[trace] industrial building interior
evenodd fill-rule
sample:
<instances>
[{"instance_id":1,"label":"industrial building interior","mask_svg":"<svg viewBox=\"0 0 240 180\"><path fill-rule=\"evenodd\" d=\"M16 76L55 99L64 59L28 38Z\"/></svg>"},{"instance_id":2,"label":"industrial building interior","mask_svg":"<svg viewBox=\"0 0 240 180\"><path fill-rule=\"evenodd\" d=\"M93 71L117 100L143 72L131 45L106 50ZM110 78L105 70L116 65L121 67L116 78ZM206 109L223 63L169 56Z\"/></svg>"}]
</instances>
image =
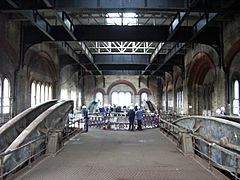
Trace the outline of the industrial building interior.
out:
<instances>
[{"instance_id":1,"label":"industrial building interior","mask_svg":"<svg viewBox=\"0 0 240 180\"><path fill-rule=\"evenodd\" d=\"M193 179L230 179L240 179L239 155L240 151L240 65L240 2L236 0L69 0L35 0L31 1L15 0L1 0L0 9L0 79L0 179L117 179L121 180L134 179ZM126 131L129 127L128 111L133 108L143 110L142 131ZM88 117L83 116L83 106L88 109ZM86 124L91 128L85 133Z\"/></svg>"}]
</instances>

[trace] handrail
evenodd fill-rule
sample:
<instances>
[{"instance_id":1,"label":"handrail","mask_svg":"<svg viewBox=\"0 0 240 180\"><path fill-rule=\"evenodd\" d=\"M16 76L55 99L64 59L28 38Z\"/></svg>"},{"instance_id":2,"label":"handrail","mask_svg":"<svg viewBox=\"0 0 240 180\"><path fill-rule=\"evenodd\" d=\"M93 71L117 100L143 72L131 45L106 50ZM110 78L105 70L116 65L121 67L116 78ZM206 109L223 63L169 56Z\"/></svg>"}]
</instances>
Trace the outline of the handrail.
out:
<instances>
[{"instance_id":1,"label":"handrail","mask_svg":"<svg viewBox=\"0 0 240 180\"><path fill-rule=\"evenodd\" d=\"M10 154L16 153L15 152L25 148L32 145L33 144L41 140L42 140L46 141L46 137L47 136L43 135L23 145L11 150L11 151L4 152L0 154L0 180L2 180L11 173L18 169L19 168L26 162L28 161L28 165L31 166L32 158L33 158L41 154L45 151L46 151L46 145L41 151L37 151L35 154L33 150L30 151L29 156L24 159L18 164L13 168L8 171L4 172L4 166L3 161L4 157Z\"/></svg>"},{"instance_id":2,"label":"handrail","mask_svg":"<svg viewBox=\"0 0 240 180\"><path fill-rule=\"evenodd\" d=\"M206 140L202 137L193 133L192 131L188 130L185 129L160 118L160 129L163 129L170 134L174 136L177 133L173 133L177 130L180 132L184 132L191 136L193 140L193 150L201 155L201 157L205 157L208 161L208 168L211 169L213 165L219 167L228 172L237 180L240 180L240 179L238 176L238 175L240 168L239 166L240 154L237 153L219 145L214 142L210 142ZM227 167L217 162L216 161L212 155L214 150L218 150L230 156L230 157L234 157L232 159L234 163L234 167L232 168ZM195 142L200 141L203 143L208 147L208 151L207 154L198 149L199 145Z\"/></svg>"},{"instance_id":3,"label":"handrail","mask_svg":"<svg viewBox=\"0 0 240 180\"><path fill-rule=\"evenodd\" d=\"M65 105L69 103L71 103L71 107L70 105L65 111L67 111L63 113L67 114L65 113L69 112L73 105L73 102L71 101L64 101L60 102L51 107L44 112L35 119L34 120L34 121L25 128L22 132L11 144L6 150L7 151L12 150L10 149L15 149L17 147L22 143L23 143L26 138L30 136L30 134L36 130L39 125L50 116L53 115L54 112ZM8 158L10 156L5 156L4 161L5 162ZM54 122L53 120L52 122ZM48 126L47 128L49 128Z\"/></svg>"},{"instance_id":4,"label":"handrail","mask_svg":"<svg viewBox=\"0 0 240 180\"><path fill-rule=\"evenodd\" d=\"M29 154L29 156L28 157L24 159L18 164L13 168L10 170L6 172L4 172L4 168L3 161L4 157L10 154L12 154L16 152L29 146L30 146L38 141L43 140L45 141L45 144L47 144L47 136L45 135L43 135L38 137L37 138L26 143L14 149L10 150L9 151L0 153L0 180L3 180L5 176L6 177L11 173L20 168L24 163L28 161L28 166L31 167L32 162L32 158L33 158L39 155L45 153L47 149L46 146L41 150L35 153L36 154ZM73 131L72 131L65 136L64 135L63 139L67 139L67 137L70 137L77 129ZM82 120L80 119L74 122L69 123L68 126L72 124L71 123L79 122ZM31 153L35 152L32 150L31 150ZM78 125L79 127L77 128L80 128L80 126Z\"/></svg>"},{"instance_id":5,"label":"handrail","mask_svg":"<svg viewBox=\"0 0 240 180\"><path fill-rule=\"evenodd\" d=\"M19 134L22 130L26 127L40 114L51 106L57 102L57 100L55 99L43 103L39 105L32 107L29 108L19 114L13 118L11 119L2 126L0 128L0 151L2 151L7 148L7 147Z\"/></svg>"},{"instance_id":6,"label":"handrail","mask_svg":"<svg viewBox=\"0 0 240 180\"><path fill-rule=\"evenodd\" d=\"M163 129L169 134L173 136L171 137L175 137L173 138L177 141L178 145L180 144L180 140L179 136L175 135L180 132L183 133L181 132L186 132L186 130L184 130L181 128L173 124L172 123L167 121L160 118L159 123L160 130ZM167 127L165 126L167 123Z\"/></svg>"},{"instance_id":7,"label":"handrail","mask_svg":"<svg viewBox=\"0 0 240 180\"><path fill-rule=\"evenodd\" d=\"M198 119L211 120L221 123L223 123L227 125L234 126L240 129L240 124L229 120L218 117L201 116L190 116L186 117L180 118L173 122L175 123L184 119Z\"/></svg>"},{"instance_id":8,"label":"handrail","mask_svg":"<svg viewBox=\"0 0 240 180\"><path fill-rule=\"evenodd\" d=\"M5 152L0 153L0 157L3 156L5 156L9 154L14 153L14 152L27 146L41 139L46 138L46 135L41 135L43 136L39 136L39 137L24 144L20 146L15 148L16 149L9 150Z\"/></svg>"},{"instance_id":9,"label":"handrail","mask_svg":"<svg viewBox=\"0 0 240 180\"><path fill-rule=\"evenodd\" d=\"M59 131L59 130L63 132L66 125L68 114L73 108L73 101L61 101L46 110L32 121L18 136L8 147L5 151L5 153L2 153L0 157L1 165L1 169L2 177L6 176L10 172L16 171L18 167L22 167L23 164L29 160L28 164L31 164L32 158L43 153L46 149L46 141L41 141L36 143L36 134L40 135L42 134L45 136L51 134L47 134L52 130L55 131L55 130ZM40 126L44 123L45 129L41 128L44 126ZM63 137L60 134L59 136L61 138ZM62 143L61 139L59 143ZM20 153L20 156L16 155ZM34 144L33 146L33 142L35 142Z\"/></svg>"},{"instance_id":10,"label":"handrail","mask_svg":"<svg viewBox=\"0 0 240 180\"><path fill-rule=\"evenodd\" d=\"M224 170L228 172L234 177L235 177L235 180L240 180L239 176L238 178L239 169L240 169L239 165L240 155L236 153L218 145L214 143L210 143L202 138L192 134L188 134L194 139L196 139L204 143L208 146L208 152L209 153L205 154L196 148L194 148L195 147L197 147L197 144L193 140L193 149L200 154L205 157L208 161L209 165L209 169L211 169L211 166L214 165L218 167L220 167ZM231 157L235 157L233 159L235 163L235 167L231 168L228 168L217 162L213 159L212 154L213 148L214 148L231 156ZM230 170L231 169L233 170Z\"/></svg>"}]
</instances>

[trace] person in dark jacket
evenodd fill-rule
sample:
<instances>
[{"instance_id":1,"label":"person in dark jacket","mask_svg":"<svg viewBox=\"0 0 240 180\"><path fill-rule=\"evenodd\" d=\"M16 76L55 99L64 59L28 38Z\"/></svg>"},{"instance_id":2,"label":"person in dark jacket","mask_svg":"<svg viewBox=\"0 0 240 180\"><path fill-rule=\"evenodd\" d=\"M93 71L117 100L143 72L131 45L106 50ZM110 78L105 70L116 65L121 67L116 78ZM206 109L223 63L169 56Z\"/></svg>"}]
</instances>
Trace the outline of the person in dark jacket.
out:
<instances>
[{"instance_id":1,"label":"person in dark jacket","mask_svg":"<svg viewBox=\"0 0 240 180\"><path fill-rule=\"evenodd\" d=\"M128 113L129 123L129 129L127 130L131 131L130 130L134 131L134 127L135 113L134 108L131 106L129 109Z\"/></svg>"},{"instance_id":2,"label":"person in dark jacket","mask_svg":"<svg viewBox=\"0 0 240 180\"><path fill-rule=\"evenodd\" d=\"M142 125L143 115L143 111L140 107L139 105L137 108L136 114L137 124L137 130L142 130Z\"/></svg>"},{"instance_id":3,"label":"person in dark jacket","mask_svg":"<svg viewBox=\"0 0 240 180\"><path fill-rule=\"evenodd\" d=\"M89 120L88 115L88 111L85 105L83 106L82 107L82 115L84 119L85 123L84 124L84 128L85 132L88 132L88 128L89 122L88 123Z\"/></svg>"}]
</instances>

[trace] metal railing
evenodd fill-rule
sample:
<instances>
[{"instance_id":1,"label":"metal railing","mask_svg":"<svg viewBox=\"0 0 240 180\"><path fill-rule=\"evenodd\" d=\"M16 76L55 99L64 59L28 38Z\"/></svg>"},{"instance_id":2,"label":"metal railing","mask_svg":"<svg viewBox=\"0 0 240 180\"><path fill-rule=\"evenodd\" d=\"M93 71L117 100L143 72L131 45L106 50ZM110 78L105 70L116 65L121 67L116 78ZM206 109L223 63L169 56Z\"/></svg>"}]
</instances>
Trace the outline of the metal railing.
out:
<instances>
[{"instance_id":1,"label":"metal railing","mask_svg":"<svg viewBox=\"0 0 240 180\"><path fill-rule=\"evenodd\" d=\"M240 180L240 177L238 177L239 172L240 168L239 165L240 155L237 153L227 149L213 142L209 142L205 140L201 137L199 137L193 134L190 134L190 135L193 139L193 148L195 152L201 156L199 157L204 157L208 162L208 167L211 171L212 166L217 167L226 171L230 174L236 179L234 180ZM216 158L216 157L213 156L213 151L218 152L218 151L222 153L223 153L231 158L231 160L233 167L227 167L222 164L220 164ZM200 142L205 144L207 148L207 153L205 153L199 150L199 144L195 143L198 141L200 141Z\"/></svg>"},{"instance_id":2,"label":"metal railing","mask_svg":"<svg viewBox=\"0 0 240 180\"><path fill-rule=\"evenodd\" d=\"M166 132L167 134L172 136L173 138L172 140L176 142L177 142L178 146L180 143L179 133L183 131L182 129L181 129L177 126L173 124L172 123L160 118L159 120L159 124L160 130L162 130ZM186 132L185 130L184 132Z\"/></svg>"},{"instance_id":3,"label":"metal railing","mask_svg":"<svg viewBox=\"0 0 240 180\"><path fill-rule=\"evenodd\" d=\"M10 174L13 173L18 170L18 169L23 167L26 162L27 164L30 168L32 163L38 155L39 157L40 155L45 153L46 149L46 143L47 139L45 135L43 136L41 136L23 145L13 150L6 152L0 154L0 180L2 180ZM27 153L27 157L26 157L19 162L17 162L16 166L10 169L7 169L4 162L5 157L6 157L12 154L17 154L19 150L23 150L21 149L25 149ZM43 147L38 151L37 151L33 148L35 147L34 144L39 143L39 142L45 145L40 147Z\"/></svg>"},{"instance_id":4,"label":"metal railing","mask_svg":"<svg viewBox=\"0 0 240 180\"><path fill-rule=\"evenodd\" d=\"M182 117L184 117L184 115L182 115L171 113L167 113L163 112L165 113L160 113L160 118L168 122L173 122L179 118Z\"/></svg>"},{"instance_id":5,"label":"metal railing","mask_svg":"<svg viewBox=\"0 0 240 180\"><path fill-rule=\"evenodd\" d=\"M19 170L27 166L31 169L32 162L36 160L42 155L46 155L47 149L48 137L47 135L43 135L39 137L16 148L7 152L4 152L0 153L0 180L2 180L11 175L15 173ZM63 142L66 141L72 136L76 133L78 133L81 129L81 124L83 120L79 118L74 118L76 119L68 119L64 130L65 132L62 137ZM17 159L19 159L14 161L15 164L10 166L8 160L5 159L10 156L11 158L15 158L18 156L21 156L21 158L17 158ZM20 152L24 150L24 155Z\"/></svg>"},{"instance_id":6,"label":"metal railing","mask_svg":"<svg viewBox=\"0 0 240 180\"><path fill-rule=\"evenodd\" d=\"M128 117L126 113L121 113L123 114L117 113L119 114L110 114L107 116L95 115L91 115L89 118L89 126L100 128L107 127L105 128L109 129L111 125L118 127L118 124L120 129L128 129L128 126L129 122ZM142 123L143 128L155 128L159 126L159 116L155 114L154 115L148 114L143 114L143 118Z\"/></svg>"},{"instance_id":7,"label":"metal railing","mask_svg":"<svg viewBox=\"0 0 240 180\"><path fill-rule=\"evenodd\" d=\"M184 132L188 134L192 137L194 155L198 155L198 156L207 160L208 164L208 168L211 170L212 167L216 167L221 169L227 172L233 177L236 179L234 180L240 180L239 174L240 168L240 162L239 164L240 158L240 154L239 154L234 151L232 151L219 145L214 142L210 142L205 140L205 139L194 134L190 131L188 131L175 125L170 122L167 121L160 118L159 121L159 126L161 131L166 132L168 136L169 135L173 137L173 139L172 140L176 142L178 147L181 143L181 133ZM224 164L219 163L215 155L217 154L217 152L223 153L226 157L227 156L232 159L230 161L232 165L232 167L228 167L223 165ZM199 146L200 142L202 147L203 145L201 144L205 144L206 150L205 152L201 151L200 144Z\"/></svg>"},{"instance_id":8,"label":"metal railing","mask_svg":"<svg viewBox=\"0 0 240 180\"><path fill-rule=\"evenodd\" d=\"M78 117L74 118L68 119L65 127L63 136L63 140L68 140L68 138L76 133L80 132L83 128L84 120L82 118Z\"/></svg>"}]
</instances>

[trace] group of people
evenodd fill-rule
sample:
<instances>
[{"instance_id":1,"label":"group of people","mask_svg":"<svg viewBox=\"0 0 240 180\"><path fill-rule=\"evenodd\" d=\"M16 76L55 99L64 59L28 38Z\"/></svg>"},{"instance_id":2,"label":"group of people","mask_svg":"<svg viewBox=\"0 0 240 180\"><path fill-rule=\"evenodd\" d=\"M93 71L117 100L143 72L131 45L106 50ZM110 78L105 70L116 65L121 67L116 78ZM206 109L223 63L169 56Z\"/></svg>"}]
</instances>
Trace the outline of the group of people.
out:
<instances>
[{"instance_id":1,"label":"group of people","mask_svg":"<svg viewBox=\"0 0 240 180\"><path fill-rule=\"evenodd\" d=\"M139 107L141 106L137 106L134 110L134 108L132 105L129 109L128 114L129 122L129 126L128 130L134 131L135 127L134 129L135 125L134 127L135 118L136 116L137 124L137 130L142 130L142 126L143 114L143 110Z\"/></svg>"},{"instance_id":2,"label":"group of people","mask_svg":"<svg viewBox=\"0 0 240 180\"><path fill-rule=\"evenodd\" d=\"M128 130L134 131L135 127L135 117L137 121L137 130L142 130L143 111L140 107L141 106L136 106L135 109L132 105L129 109L128 114L129 124L129 128ZM89 119L88 114L88 110L86 106L84 106L86 105L82 106L82 115L84 119L85 123L84 124L84 131L87 132L88 132Z\"/></svg>"}]
</instances>

